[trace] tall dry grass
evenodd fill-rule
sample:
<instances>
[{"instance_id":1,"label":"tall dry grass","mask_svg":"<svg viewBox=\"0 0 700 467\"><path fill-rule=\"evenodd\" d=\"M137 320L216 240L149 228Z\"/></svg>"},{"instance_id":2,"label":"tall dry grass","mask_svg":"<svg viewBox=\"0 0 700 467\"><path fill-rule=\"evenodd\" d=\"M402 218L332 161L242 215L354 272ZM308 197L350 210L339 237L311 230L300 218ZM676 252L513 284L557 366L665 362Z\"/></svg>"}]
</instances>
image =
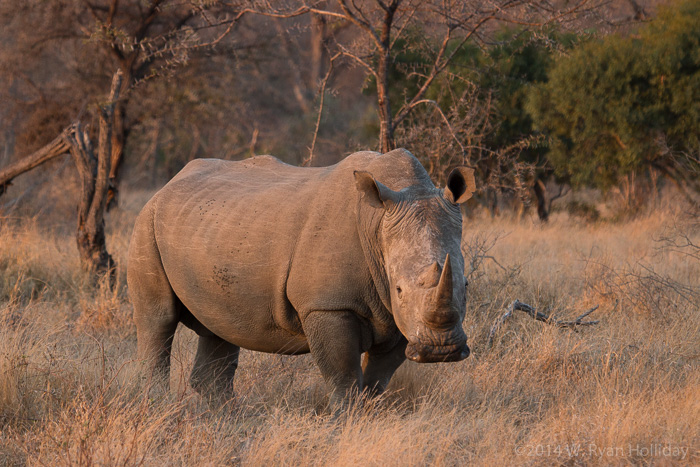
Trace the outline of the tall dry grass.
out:
<instances>
[{"instance_id":1,"label":"tall dry grass","mask_svg":"<svg viewBox=\"0 0 700 467\"><path fill-rule=\"evenodd\" d=\"M94 291L81 273L70 229L47 228L37 219L3 220L0 226L0 464L83 465L278 465L463 465L527 465L699 464L700 456L700 257L684 239L700 245L698 218L660 210L627 222L587 224L561 215L544 227L529 219L523 221L474 219L463 232L470 280L466 329L474 355L460 363L421 365L406 362L396 374L386 395L336 418L326 412L327 390L309 356L288 357L243 351L233 399L222 404L209 401L192 392L186 383L194 352L194 336L187 330L177 331L171 393L159 394L140 387L134 355L136 339L121 269L115 292L103 286ZM574 317L597 303L601 306L591 317L601 323L575 332L559 329L516 313L498 331L492 346L488 345L489 329L515 298L562 318ZM124 266L132 221L147 195L127 196L122 210L109 214L108 248Z\"/></svg>"}]
</instances>

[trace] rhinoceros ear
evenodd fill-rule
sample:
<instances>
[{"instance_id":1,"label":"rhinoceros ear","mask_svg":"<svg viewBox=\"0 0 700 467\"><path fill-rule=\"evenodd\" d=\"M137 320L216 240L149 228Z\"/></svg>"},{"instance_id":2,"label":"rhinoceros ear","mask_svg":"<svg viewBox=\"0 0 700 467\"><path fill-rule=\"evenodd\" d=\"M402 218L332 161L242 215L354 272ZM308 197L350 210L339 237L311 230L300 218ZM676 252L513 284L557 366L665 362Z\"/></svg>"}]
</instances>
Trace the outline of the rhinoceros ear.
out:
<instances>
[{"instance_id":1,"label":"rhinoceros ear","mask_svg":"<svg viewBox=\"0 0 700 467\"><path fill-rule=\"evenodd\" d=\"M473 193L476 189L475 179L473 174L475 170L465 167L457 167L449 174L447 181L447 185L444 191L444 195L447 200L455 204L460 204L465 202L472 197Z\"/></svg>"},{"instance_id":2,"label":"rhinoceros ear","mask_svg":"<svg viewBox=\"0 0 700 467\"><path fill-rule=\"evenodd\" d=\"M376 208L385 208L398 201L400 197L399 193L392 190L376 180L371 174L365 171L354 171L354 175L357 188L367 202L372 206Z\"/></svg>"}]
</instances>

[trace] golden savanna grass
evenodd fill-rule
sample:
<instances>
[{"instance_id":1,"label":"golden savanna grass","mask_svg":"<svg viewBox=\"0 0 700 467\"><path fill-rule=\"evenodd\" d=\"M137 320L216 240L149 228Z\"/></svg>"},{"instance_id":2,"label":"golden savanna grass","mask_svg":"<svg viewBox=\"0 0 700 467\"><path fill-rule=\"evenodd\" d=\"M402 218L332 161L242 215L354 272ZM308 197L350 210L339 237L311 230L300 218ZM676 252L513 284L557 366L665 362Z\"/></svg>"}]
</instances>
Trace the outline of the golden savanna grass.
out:
<instances>
[{"instance_id":1,"label":"golden savanna grass","mask_svg":"<svg viewBox=\"0 0 700 467\"><path fill-rule=\"evenodd\" d=\"M544 227L530 218L521 220L473 218L464 231L464 247L470 281L466 327L473 356L460 363L401 366L386 395L335 417L327 412L327 390L310 356L288 357L243 351L232 401L208 401L186 385L196 342L191 331L180 329L176 338L171 392L165 395L143 390L135 358L136 338L124 278L130 227L146 195L131 195L108 217L108 248L120 263L116 290L91 287L79 269L70 223L48 225L40 218L3 218L0 225L0 464L81 465L465 465L628 465L699 464L700 456L700 256L686 240L700 246L700 227L697 218L679 211L658 210L625 222L588 224L560 214ZM515 298L560 318L573 318L597 304L601 306L589 318L601 323L575 332L538 322L518 311L498 329L491 347L487 340L492 325Z\"/></svg>"}]
</instances>

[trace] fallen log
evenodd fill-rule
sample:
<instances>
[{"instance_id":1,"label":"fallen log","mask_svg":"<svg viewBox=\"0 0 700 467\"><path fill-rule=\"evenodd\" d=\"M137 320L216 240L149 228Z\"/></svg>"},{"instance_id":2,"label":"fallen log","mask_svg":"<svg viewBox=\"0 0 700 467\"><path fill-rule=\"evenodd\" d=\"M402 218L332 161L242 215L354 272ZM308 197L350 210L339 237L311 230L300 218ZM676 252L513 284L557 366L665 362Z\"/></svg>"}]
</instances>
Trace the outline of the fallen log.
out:
<instances>
[{"instance_id":1,"label":"fallen log","mask_svg":"<svg viewBox=\"0 0 700 467\"><path fill-rule=\"evenodd\" d=\"M574 330L579 326L588 326L598 324L600 320L590 321L582 321L600 307L596 305L573 320L558 320L551 316L540 312L531 306L516 299L508 306L505 313L498 319L494 323L489 333L488 340L488 346L492 345L495 335L498 330L515 311L523 311L536 320L562 328L568 328Z\"/></svg>"}]
</instances>

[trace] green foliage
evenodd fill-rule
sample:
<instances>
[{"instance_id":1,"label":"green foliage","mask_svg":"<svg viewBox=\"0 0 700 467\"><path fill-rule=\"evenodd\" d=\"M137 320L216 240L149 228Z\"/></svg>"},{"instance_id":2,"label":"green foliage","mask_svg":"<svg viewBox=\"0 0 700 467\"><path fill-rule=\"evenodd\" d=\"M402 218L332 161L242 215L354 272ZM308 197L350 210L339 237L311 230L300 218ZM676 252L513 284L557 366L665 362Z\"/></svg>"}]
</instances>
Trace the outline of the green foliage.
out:
<instances>
[{"instance_id":1,"label":"green foliage","mask_svg":"<svg viewBox=\"0 0 700 467\"><path fill-rule=\"evenodd\" d=\"M574 49L570 56L559 59L549 72L547 82L533 87L528 97L527 107L537 128L552 138L547 156L559 175L570 176L575 184L596 186L605 189L616 183L620 176L652 166L659 168L673 166L673 152L697 150L700 123L700 1L687 1L661 9L658 18L640 29L639 34L627 37L612 35L599 40L590 41Z\"/></svg>"},{"instance_id":2,"label":"green foliage","mask_svg":"<svg viewBox=\"0 0 700 467\"><path fill-rule=\"evenodd\" d=\"M483 137L479 143L490 151L499 152L519 144L519 157L528 162L542 162L545 148L534 143L532 118L525 110L527 92L530 84L544 82L558 50L573 48L584 36L560 32L555 29L535 32L521 29L505 28L495 35L496 44L487 48L470 40L455 51L456 42L449 46L446 55L455 54L448 67L434 82L424 97L437 102L446 114L458 119L473 106L479 106L488 116L481 124L485 126L477 131ZM415 95L421 81L418 77L429 74L432 60L441 44L428 41L422 31L412 30L395 43L389 75L390 86L389 97L394 114L406 103L407 97ZM376 94L376 85L371 78L363 89L366 94ZM424 124L419 116L414 119L409 118L404 125ZM466 107L462 101L466 98L471 102Z\"/></svg>"},{"instance_id":3,"label":"green foliage","mask_svg":"<svg viewBox=\"0 0 700 467\"><path fill-rule=\"evenodd\" d=\"M527 91L532 84L546 81L547 71L551 66L558 50L571 48L580 41L580 36L553 30L539 32L504 29L497 37L499 44L487 51L487 65L481 70L478 81L480 88L492 92L495 98L494 109L498 124L487 143L494 148L501 148L517 144L533 135L532 119L525 109ZM543 154L543 147L529 144L521 153L521 158L528 162L541 162Z\"/></svg>"},{"instance_id":4,"label":"green foliage","mask_svg":"<svg viewBox=\"0 0 700 467\"><path fill-rule=\"evenodd\" d=\"M414 96L418 91L422 83L422 78L431 72L432 58L437 52L439 44L428 39L423 31L414 27L403 32L403 36L392 43L391 60L387 71L389 84L388 94L391 108L394 114L399 110L409 97ZM364 95L373 96L377 95L377 85L376 80L372 75L368 75L364 84L362 91ZM380 56L375 56L372 60L372 66L377 69ZM378 126L374 132L378 132Z\"/></svg>"}]
</instances>

